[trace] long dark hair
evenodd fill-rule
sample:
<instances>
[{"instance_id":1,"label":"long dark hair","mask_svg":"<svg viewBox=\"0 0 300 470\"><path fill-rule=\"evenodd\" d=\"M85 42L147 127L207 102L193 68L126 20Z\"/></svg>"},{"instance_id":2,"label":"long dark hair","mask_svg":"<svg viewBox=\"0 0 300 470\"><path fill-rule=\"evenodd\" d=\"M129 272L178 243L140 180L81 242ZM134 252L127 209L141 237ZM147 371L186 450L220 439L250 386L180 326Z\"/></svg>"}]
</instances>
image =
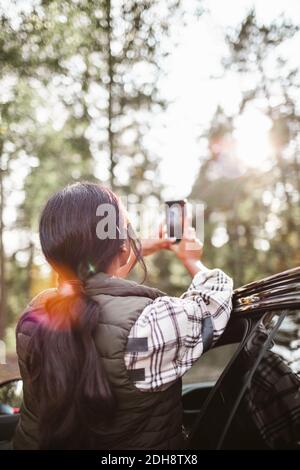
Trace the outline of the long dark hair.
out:
<instances>
[{"instance_id":1,"label":"long dark hair","mask_svg":"<svg viewBox=\"0 0 300 470\"><path fill-rule=\"evenodd\" d=\"M97 448L102 443L97 443L97 428L99 424L113 417L115 406L114 395L93 339L95 329L101 315L100 306L84 293L84 284L88 278L98 272L104 272L119 252L125 240L119 236L122 222L122 212L118 198L113 192L96 184L86 183L77 183L67 187L53 195L48 201L41 215L39 232L42 250L47 260L56 271L65 285L72 287L68 295L60 290L48 299L37 323L37 329L31 339L27 364L32 381L32 385L38 401L39 421L39 441L41 449L80 449ZM98 238L96 230L99 219L96 215L97 209L104 204L111 204L115 210L117 229L116 238ZM129 239L138 260L142 260L140 252L140 245L128 234Z\"/></svg>"}]
</instances>

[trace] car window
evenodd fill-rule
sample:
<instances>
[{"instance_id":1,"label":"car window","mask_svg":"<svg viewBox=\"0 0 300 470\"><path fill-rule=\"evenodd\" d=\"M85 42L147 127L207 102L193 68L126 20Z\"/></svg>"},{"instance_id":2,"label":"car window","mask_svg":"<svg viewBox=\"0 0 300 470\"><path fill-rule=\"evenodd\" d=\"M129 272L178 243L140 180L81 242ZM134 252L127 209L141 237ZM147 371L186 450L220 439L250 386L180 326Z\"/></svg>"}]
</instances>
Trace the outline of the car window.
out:
<instances>
[{"instance_id":1,"label":"car window","mask_svg":"<svg viewBox=\"0 0 300 470\"><path fill-rule=\"evenodd\" d=\"M289 312L280 327L275 337L274 345L272 349L273 352L277 353L292 370L300 376L300 309L293 311Z\"/></svg>"},{"instance_id":2,"label":"car window","mask_svg":"<svg viewBox=\"0 0 300 470\"><path fill-rule=\"evenodd\" d=\"M300 310L289 311L275 336L274 344L271 350L280 356L284 361L295 373L300 374ZM187 384L206 381L216 381L228 363L237 347L237 345L226 345L209 351L195 362L192 368L187 372L183 378L183 383ZM275 313L266 311L263 315L267 323L271 327L277 322L280 311ZM268 316L271 318L267 321Z\"/></svg>"},{"instance_id":3,"label":"car window","mask_svg":"<svg viewBox=\"0 0 300 470\"><path fill-rule=\"evenodd\" d=\"M23 394L23 385L22 380L13 380L8 382L7 382L0 385L0 405L7 405L16 409L20 407L22 402ZM1 415L1 408L0 413Z\"/></svg>"},{"instance_id":4,"label":"car window","mask_svg":"<svg viewBox=\"0 0 300 470\"><path fill-rule=\"evenodd\" d=\"M259 356L255 353L255 347L259 346L261 352L265 341L263 327L259 332L255 342L250 343L249 360L253 357L254 373L251 378L251 382L245 391L242 403L243 422L254 429L267 448L274 449L290 449L299 448L299 412L300 399L299 394L300 378L299 374L300 356L299 331L300 311L288 311L281 324L277 323L282 312L278 311L274 316L270 311L264 317L263 322L270 334L268 339L272 339L272 331L276 333L271 344L271 348L267 350L257 365L256 360ZM276 324L280 326L277 331L272 329ZM260 336L262 342L258 341Z\"/></svg>"},{"instance_id":5,"label":"car window","mask_svg":"<svg viewBox=\"0 0 300 470\"><path fill-rule=\"evenodd\" d=\"M215 381L217 380L228 363L237 347L237 345L228 345L224 346L221 346L215 349L208 351L201 357L195 362L191 369L187 372L183 378L183 383L187 384L192 383L210 381Z\"/></svg>"}]
</instances>

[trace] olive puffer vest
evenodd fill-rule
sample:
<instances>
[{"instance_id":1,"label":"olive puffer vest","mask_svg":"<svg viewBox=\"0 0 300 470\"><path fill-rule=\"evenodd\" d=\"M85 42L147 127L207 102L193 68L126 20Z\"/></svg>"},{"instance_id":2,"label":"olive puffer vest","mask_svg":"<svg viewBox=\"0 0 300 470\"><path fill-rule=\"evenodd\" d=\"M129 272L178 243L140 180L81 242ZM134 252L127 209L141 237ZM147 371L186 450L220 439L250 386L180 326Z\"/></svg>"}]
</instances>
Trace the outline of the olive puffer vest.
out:
<instances>
[{"instance_id":1,"label":"olive puffer vest","mask_svg":"<svg viewBox=\"0 0 300 470\"><path fill-rule=\"evenodd\" d=\"M178 449L184 447L182 435L182 420L181 379L163 391L147 392L141 391L135 386L134 382L141 379L144 371L140 369L130 372L126 369L124 357L126 350L138 352L147 348L147 338L128 340L130 330L146 306L156 298L164 294L158 290L143 286L131 281L113 277L103 273L98 273L89 280L86 286L86 294L92 297L99 305L99 320L94 338L96 346L107 373L116 398L117 406L113 419L109 425L99 424L100 431L98 448L107 449ZM13 445L15 449L35 449L39 448L38 439L38 403L31 388L30 379L25 363L28 342L34 331L34 323L24 321L24 317L33 310L41 308L46 299L53 294L53 290L48 290L41 294L33 300L24 314L23 320L17 330L17 350L21 374L23 381L23 402L20 419L16 432Z\"/></svg>"}]
</instances>

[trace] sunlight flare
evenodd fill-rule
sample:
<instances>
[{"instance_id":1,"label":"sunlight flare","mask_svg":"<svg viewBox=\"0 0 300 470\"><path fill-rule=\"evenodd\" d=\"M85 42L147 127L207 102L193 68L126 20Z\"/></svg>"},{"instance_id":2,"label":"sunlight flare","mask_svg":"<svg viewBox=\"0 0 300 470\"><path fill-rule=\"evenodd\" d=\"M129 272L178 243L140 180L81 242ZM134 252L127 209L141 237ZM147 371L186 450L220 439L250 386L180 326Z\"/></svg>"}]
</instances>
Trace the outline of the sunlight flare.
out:
<instances>
[{"instance_id":1,"label":"sunlight flare","mask_svg":"<svg viewBox=\"0 0 300 470\"><path fill-rule=\"evenodd\" d=\"M271 120L258 110L256 109L247 109L241 116L237 118L237 123L235 129L234 135L236 143L236 151L237 157L243 161L248 166L258 168L265 164L269 158L272 152L272 148L269 137L269 132L271 125Z\"/></svg>"}]
</instances>

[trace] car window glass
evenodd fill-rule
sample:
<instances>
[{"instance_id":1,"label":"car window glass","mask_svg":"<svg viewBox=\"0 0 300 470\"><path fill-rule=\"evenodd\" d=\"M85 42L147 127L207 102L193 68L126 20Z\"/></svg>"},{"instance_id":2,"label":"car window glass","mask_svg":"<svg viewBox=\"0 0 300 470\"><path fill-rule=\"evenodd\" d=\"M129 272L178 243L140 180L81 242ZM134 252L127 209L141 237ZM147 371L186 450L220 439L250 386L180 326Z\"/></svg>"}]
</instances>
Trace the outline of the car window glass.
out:
<instances>
[{"instance_id":1,"label":"car window glass","mask_svg":"<svg viewBox=\"0 0 300 470\"><path fill-rule=\"evenodd\" d=\"M228 363L237 347L237 345L227 345L225 346L221 346L215 349L208 351L194 363L193 367L184 375L183 379L183 383L187 384L192 383L210 381L216 381L219 377Z\"/></svg>"},{"instance_id":2,"label":"car window glass","mask_svg":"<svg viewBox=\"0 0 300 470\"><path fill-rule=\"evenodd\" d=\"M274 346L272 349L273 352L279 355L290 368L296 373L300 375L300 310L295 310L297 311L292 311L287 315L275 337Z\"/></svg>"},{"instance_id":3,"label":"car window glass","mask_svg":"<svg viewBox=\"0 0 300 470\"><path fill-rule=\"evenodd\" d=\"M22 380L14 380L0 385L0 405L7 405L16 409L20 407L21 405L22 400L23 392Z\"/></svg>"}]
</instances>

